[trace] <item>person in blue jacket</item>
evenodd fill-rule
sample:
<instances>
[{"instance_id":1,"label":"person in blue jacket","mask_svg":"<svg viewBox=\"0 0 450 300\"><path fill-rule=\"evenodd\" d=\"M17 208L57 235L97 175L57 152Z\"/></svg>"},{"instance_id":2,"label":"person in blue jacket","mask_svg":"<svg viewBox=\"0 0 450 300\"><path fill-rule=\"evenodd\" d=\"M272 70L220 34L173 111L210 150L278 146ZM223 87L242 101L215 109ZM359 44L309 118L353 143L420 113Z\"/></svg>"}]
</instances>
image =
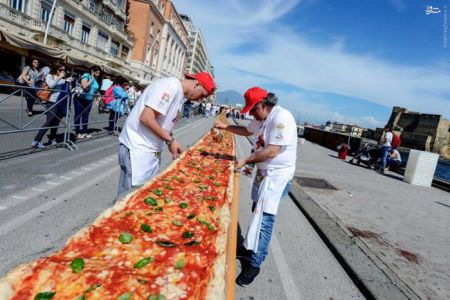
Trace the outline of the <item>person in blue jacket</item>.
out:
<instances>
[{"instance_id":1,"label":"person in blue jacket","mask_svg":"<svg viewBox=\"0 0 450 300\"><path fill-rule=\"evenodd\" d=\"M126 83L126 78L120 76L115 79L113 86L113 95L114 99L106 105L110 112L109 119L109 134L111 135L118 136L119 134L117 124L118 119L126 112L127 108L128 99L128 95L124 88L124 84Z\"/></svg>"},{"instance_id":2,"label":"person in blue jacket","mask_svg":"<svg viewBox=\"0 0 450 300\"><path fill-rule=\"evenodd\" d=\"M81 85L83 89L82 93L74 98L75 117L74 120L75 130L77 135L77 139L89 138L93 136L88 134L88 128L89 116L92 106L93 101L97 94L100 86L97 80L101 72L100 67L96 66L92 66L89 73L87 72L82 75L81 80Z\"/></svg>"}]
</instances>

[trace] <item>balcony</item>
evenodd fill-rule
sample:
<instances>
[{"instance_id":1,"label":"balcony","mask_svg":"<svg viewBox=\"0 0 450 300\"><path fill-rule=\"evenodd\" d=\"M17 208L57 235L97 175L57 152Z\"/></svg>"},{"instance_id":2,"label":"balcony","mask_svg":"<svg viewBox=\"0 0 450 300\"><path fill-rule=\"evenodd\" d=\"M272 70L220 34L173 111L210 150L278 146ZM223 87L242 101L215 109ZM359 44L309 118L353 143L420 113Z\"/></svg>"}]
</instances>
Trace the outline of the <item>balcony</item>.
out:
<instances>
[{"instance_id":1,"label":"balcony","mask_svg":"<svg viewBox=\"0 0 450 300\"><path fill-rule=\"evenodd\" d=\"M44 23L39 20L34 19L31 17L7 6L3 4L0 4L0 19L2 19L17 26L18 31L24 28L33 31L44 31Z\"/></svg>"}]
</instances>

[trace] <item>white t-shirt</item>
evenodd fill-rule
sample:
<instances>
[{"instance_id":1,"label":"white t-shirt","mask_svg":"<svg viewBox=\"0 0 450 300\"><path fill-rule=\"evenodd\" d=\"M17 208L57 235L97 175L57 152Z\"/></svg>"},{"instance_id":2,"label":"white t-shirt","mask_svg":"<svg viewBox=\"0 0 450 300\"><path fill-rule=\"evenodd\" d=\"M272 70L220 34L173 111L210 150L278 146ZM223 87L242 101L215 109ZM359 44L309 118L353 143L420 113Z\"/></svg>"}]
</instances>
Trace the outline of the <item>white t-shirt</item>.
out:
<instances>
[{"instance_id":1,"label":"white t-shirt","mask_svg":"<svg viewBox=\"0 0 450 300\"><path fill-rule=\"evenodd\" d=\"M395 148L392 152L392 157L391 155L392 159L393 159L400 162L402 161L401 158L401 156L398 150L396 149Z\"/></svg>"},{"instance_id":2,"label":"white t-shirt","mask_svg":"<svg viewBox=\"0 0 450 300\"><path fill-rule=\"evenodd\" d=\"M386 142L381 146L388 146L390 147L391 145L391 141L392 143L393 136L392 132L387 131L385 134L385 136Z\"/></svg>"},{"instance_id":3,"label":"white t-shirt","mask_svg":"<svg viewBox=\"0 0 450 300\"><path fill-rule=\"evenodd\" d=\"M140 117L146 105L161 114L155 118L159 125L166 131L171 132L177 119L179 110L182 104L184 96L180 81L177 78L171 77L154 81L149 87L145 89L141 96L136 103L125 123L118 140L132 151L149 152L161 152L165 141L155 134L140 122Z\"/></svg>"},{"instance_id":4,"label":"white t-shirt","mask_svg":"<svg viewBox=\"0 0 450 300\"><path fill-rule=\"evenodd\" d=\"M280 153L275 158L271 158L263 162L256 164L259 169L283 168L295 166L297 157L297 126L293 115L287 110L279 106L275 106L267 118L264 122L253 120L247 127L248 130L256 134L256 141L254 145L255 151L259 151L265 148L269 145L280 145Z\"/></svg>"}]
</instances>

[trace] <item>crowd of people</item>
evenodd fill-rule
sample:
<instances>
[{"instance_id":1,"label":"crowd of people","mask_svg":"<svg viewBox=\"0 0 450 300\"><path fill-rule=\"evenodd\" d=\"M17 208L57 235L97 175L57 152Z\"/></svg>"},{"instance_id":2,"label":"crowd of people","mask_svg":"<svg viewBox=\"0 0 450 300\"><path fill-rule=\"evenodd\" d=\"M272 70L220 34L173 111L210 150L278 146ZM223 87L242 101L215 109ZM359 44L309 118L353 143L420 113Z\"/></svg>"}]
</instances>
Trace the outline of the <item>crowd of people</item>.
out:
<instances>
[{"instance_id":1,"label":"crowd of people","mask_svg":"<svg viewBox=\"0 0 450 300\"><path fill-rule=\"evenodd\" d=\"M50 128L49 145L57 145L56 135L60 121L66 116L67 108L72 104L67 102L72 94L73 98L75 136L79 140L93 137L89 134L89 119L94 102L99 108L99 113L109 113L108 126L108 131L110 135L118 136L117 122L120 117L129 112L136 102L143 90L142 86L133 84L121 76L114 78L106 74L102 76L100 66L93 66L86 72L80 75L68 73L65 66L61 62L56 62L50 66L41 67L38 59L33 59L30 65L25 66L15 81L15 84L25 87L23 94L26 101L26 113L30 118L35 113L33 108L37 101L45 108L46 120L32 142L32 147L43 149L45 145L41 142L45 134Z\"/></svg>"}]
</instances>

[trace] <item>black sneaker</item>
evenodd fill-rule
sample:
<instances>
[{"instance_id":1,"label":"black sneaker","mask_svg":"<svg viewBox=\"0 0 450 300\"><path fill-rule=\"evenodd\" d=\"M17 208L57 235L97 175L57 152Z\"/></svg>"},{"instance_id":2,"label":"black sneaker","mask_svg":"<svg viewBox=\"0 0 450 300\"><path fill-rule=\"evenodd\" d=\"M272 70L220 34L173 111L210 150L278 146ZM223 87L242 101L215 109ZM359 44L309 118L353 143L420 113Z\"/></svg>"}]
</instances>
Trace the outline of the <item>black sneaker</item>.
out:
<instances>
[{"instance_id":1,"label":"black sneaker","mask_svg":"<svg viewBox=\"0 0 450 300\"><path fill-rule=\"evenodd\" d=\"M250 285L259 273L260 272L260 268L249 265L247 268L243 269L237 278L236 281L237 284L243 287Z\"/></svg>"},{"instance_id":2,"label":"black sneaker","mask_svg":"<svg viewBox=\"0 0 450 300\"><path fill-rule=\"evenodd\" d=\"M243 258L250 259L253 253L251 250L248 250L244 247L239 247L236 252L236 258Z\"/></svg>"}]
</instances>

